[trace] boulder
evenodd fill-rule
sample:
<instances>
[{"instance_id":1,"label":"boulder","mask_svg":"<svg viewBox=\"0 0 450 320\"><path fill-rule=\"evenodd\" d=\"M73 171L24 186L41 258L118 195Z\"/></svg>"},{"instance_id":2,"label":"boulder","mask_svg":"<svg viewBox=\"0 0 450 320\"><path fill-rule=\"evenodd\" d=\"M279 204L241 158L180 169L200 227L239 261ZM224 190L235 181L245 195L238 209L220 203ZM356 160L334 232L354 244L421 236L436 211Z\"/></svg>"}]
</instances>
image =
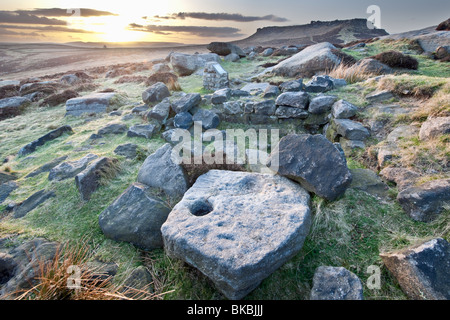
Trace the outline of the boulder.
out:
<instances>
[{"instance_id":1,"label":"boulder","mask_svg":"<svg viewBox=\"0 0 450 320\"><path fill-rule=\"evenodd\" d=\"M175 72L182 76L188 76L196 72L197 70L202 69L206 66L207 62L215 62L220 63L220 57L216 54L212 53L202 54L194 54L194 55L179 53L172 53L170 56L170 62Z\"/></svg>"},{"instance_id":2,"label":"boulder","mask_svg":"<svg viewBox=\"0 0 450 320\"><path fill-rule=\"evenodd\" d=\"M450 284L449 280L450 276L450 244L445 240L441 238L436 238L421 244L402 250L390 253L381 253L380 255L387 269L394 275L405 294L412 300L450 300Z\"/></svg>"},{"instance_id":3,"label":"boulder","mask_svg":"<svg viewBox=\"0 0 450 320\"><path fill-rule=\"evenodd\" d=\"M155 73L166 73L171 72L171 71L170 67L167 64L163 63L158 63L152 66L152 72Z\"/></svg>"},{"instance_id":4,"label":"boulder","mask_svg":"<svg viewBox=\"0 0 450 320\"><path fill-rule=\"evenodd\" d=\"M368 95L367 97L366 95L366 100L371 103L377 103L388 100L389 100L395 97L394 96L392 92L388 90L381 90L383 91L378 91Z\"/></svg>"},{"instance_id":5,"label":"boulder","mask_svg":"<svg viewBox=\"0 0 450 320\"><path fill-rule=\"evenodd\" d=\"M263 93L267 88L271 86L269 83L249 83L240 89L241 90L247 92L251 95L258 95Z\"/></svg>"},{"instance_id":6,"label":"boulder","mask_svg":"<svg viewBox=\"0 0 450 320\"><path fill-rule=\"evenodd\" d=\"M21 204L14 209L14 213L13 216L15 219L22 218L41 204L53 197L55 197L55 193L52 191L40 190L28 198Z\"/></svg>"},{"instance_id":7,"label":"boulder","mask_svg":"<svg viewBox=\"0 0 450 320\"><path fill-rule=\"evenodd\" d=\"M309 100L310 100L309 95L305 92L285 92L287 93L282 93L276 100L276 105L279 106L283 106L303 109L307 109L308 108Z\"/></svg>"},{"instance_id":8,"label":"boulder","mask_svg":"<svg viewBox=\"0 0 450 320\"><path fill-rule=\"evenodd\" d=\"M238 54L234 53L230 53L229 55L225 56L224 61L233 62L238 62L240 60L240 56Z\"/></svg>"},{"instance_id":9,"label":"boulder","mask_svg":"<svg viewBox=\"0 0 450 320\"><path fill-rule=\"evenodd\" d=\"M263 93L263 98L267 99L268 98L277 98L280 93L280 89L276 86L272 85L268 87L267 87L265 91Z\"/></svg>"},{"instance_id":10,"label":"boulder","mask_svg":"<svg viewBox=\"0 0 450 320\"><path fill-rule=\"evenodd\" d=\"M311 219L309 194L297 184L285 178L278 176L253 173L216 170L212 170L198 178L194 185L187 191L183 199L175 206L161 229L163 237L165 250L169 256L181 259L199 270L211 280L219 291L229 299L241 299L254 289L267 277L299 252L309 231Z\"/></svg>"},{"instance_id":11,"label":"boulder","mask_svg":"<svg viewBox=\"0 0 450 320\"><path fill-rule=\"evenodd\" d=\"M300 80L294 80L282 83L279 87L282 92L297 92L302 91L304 87L303 83L303 79L298 79Z\"/></svg>"},{"instance_id":12,"label":"boulder","mask_svg":"<svg viewBox=\"0 0 450 320\"><path fill-rule=\"evenodd\" d=\"M47 134L32 142L21 148L18 153L18 156L23 156L27 155L36 151L37 147L42 146L46 143L62 136L63 134L68 133L73 133L73 131L71 127L67 125L66 125L47 133Z\"/></svg>"},{"instance_id":13,"label":"boulder","mask_svg":"<svg viewBox=\"0 0 450 320\"><path fill-rule=\"evenodd\" d=\"M358 190L363 191L379 198L384 198L388 197L389 188L381 179L376 173L369 169L350 169L353 178L351 183L350 188Z\"/></svg>"},{"instance_id":14,"label":"boulder","mask_svg":"<svg viewBox=\"0 0 450 320\"><path fill-rule=\"evenodd\" d=\"M332 116L336 119L346 119L351 118L357 114L358 108L352 104L345 100L340 100L333 104L332 109Z\"/></svg>"},{"instance_id":15,"label":"boulder","mask_svg":"<svg viewBox=\"0 0 450 320\"><path fill-rule=\"evenodd\" d=\"M135 300L142 300L147 299L149 295L153 293L152 282L153 284L153 279L149 271L143 266L139 266L131 271L124 281L122 285L121 290L125 296Z\"/></svg>"},{"instance_id":16,"label":"boulder","mask_svg":"<svg viewBox=\"0 0 450 320\"><path fill-rule=\"evenodd\" d=\"M419 186L415 186L405 189L398 194L397 199L400 204L407 214L414 220L424 222L429 222L435 220L444 209L444 205L450 202L450 179L443 179L441 180L434 180Z\"/></svg>"},{"instance_id":17,"label":"boulder","mask_svg":"<svg viewBox=\"0 0 450 320\"><path fill-rule=\"evenodd\" d=\"M309 82L305 84L305 90L306 92L317 93L321 93L335 89L334 88L334 82L327 76L314 76Z\"/></svg>"},{"instance_id":18,"label":"boulder","mask_svg":"<svg viewBox=\"0 0 450 320\"><path fill-rule=\"evenodd\" d=\"M138 146L135 144L129 143L127 144L119 145L114 151L115 154L126 157L128 159L132 159L136 158L138 150Z\"/></svg>"},{"instance_id":19,"label":"boulder","mask_svg":"<svg viewBox=\"0 0 450 320\"><path fill-rule=\"evenodd\" d=\"M354 121L346 119L333 119L331 126L335 131L337 135L349 140L356 140L363 141L367 139L370 135L370 133L361 123Z\"/></svg>"},{"instance_id":20,"label":"boulder","mask_svg":"<svg viewBox=\"0 0 450 320\"><path fill-rule=\"evenodd\" d=\"M395 183L399 191L402 191L415 185L420 176L419 174L409 169L403 168L397 168L387 167L380 172L380 176L386 181Z\"/></svg>"},{"instance_id":21,"label":"boulder","mask_svg":"<svg viewBox=\"0 0 450 320\"><path fill-rule=\"evenodd\" d=\"M161 82L156 82L158 83L153 84L142 93L142 100L147 104L157 103L160 102L171 95L169 90L165 84Z\"/></svg>"},{"instance_id":22,"label":"boulder","mask_svg":"<svg viewBox=\"0 0 450 320\"><path fill-rule=\"evenodd\" d=\"M177 197L181 197L186 191L188 187L186 174L182 167L172 160L172 149L171 145L167 143L147 158L138 173L138 182L142 183L148 186L162 189L170 196Z\"/></svg>"},{"instance_id":23,"label":"boulder","mask_svg":"<svg viewBox=\"0 0 450 320\"><path fill-rule=\"evenodd\" d=\"M20 115L27 105L28 106L31 102L31 100L27 98L23 97L12 97L8 98L5 98L0 100L0 120L2 120Z\"/></svg>"},{"instance_id":24,"label":"boulder","mask_svg":"<svg viewBox=\"0 0 450 320\"><path fill-rule=\"evenodd\" d=\"M270 56L274 53L274 49L272 48L268 48L266 49L262 52L262 56L266 57Z\"/></svg>"},{"instance_id":25,"label":"boulder","mask_svg":"<svg viewBox=\"0 0 450 320\"><path fill-rule=\"evenodd\" d=\"M278 106L275 112L275 116L280 119L290 119L292 118L305 119L309 117L309 113L306 110L299 108L284 106Z\"/></svg>"},{"instance_id":26,"label":"boulder","mask_svg":"<svg viewBox=\"0 0 450 320\"><path fill-rule=\"evenodd\" d=\"M445 134L450 134L450 117L440 117L436 118L432 118L423 123L419 133L419 137L421 141L429 140L434 138L438 138Z\"/></svg>"},{"instance_id":27,"label":"boulder","mask_svg":"<svg viewBox=\"0 0 450 320\"><path fill-rule=\"evenodd\" d=\"M223 88L214 92L213 96L212 94L211 103L214 104L222 104L228 101L231 97L231 89L227 88Z\"/></svg>"},{"instance_id":28,"label":"boulder","mask_svg":"<svg viewBox=\"0 0 450 320\"><path fill-rule=\"evenodd\" d=\"M311 293L310 300L363 300L363 285L360 279L353 273L342 267L330 267L320 266L315 272L313 280L313 287Z\"/></svg>"},{"instance_id":29,"label":"boulder","mask_svg":"<svg viewBox=\"0 0 450 320\"><path fill-rule=\"evenodd\" d=\"M142 138L151 139L153 135L157 132L157 128L155 125L151 124L143 124L141 125L135 125L131 127L130 128L127 133L128 138L129 137L138 137Z\"/></svg>"},{"instance_id":30,"label":"boulder","mask_svg":"<svg viewBox=\"0 0 450 320\"><path fill-rule=\"evenodd\" d=\"M275 114L276 107L275 102L274 100L263 100L265 101L255 102L253 105L253 109L255 114L270 116Z\"/></svg>"},{"instance_id":31,"label":"boulder","mask_svg":"<svg viewBox=\"0 0 450 320\"><path fill-rule=\"evenodd\" d=\"M173 121L175 128L186 129L186 130L190 128L193 124L193 117L191 113L187 112L180 112L174 117Z\"/></svg>"},{"instance_id":32,"label":"boulder","mask_svg":"<svg viewBox=\"0 0 450 320\"><path fill-rule=\"evenodd\" d=\"M394 73L394 70L390 67L386 65L375 59L367 58L360 60L350 67L348 72L361 72L369 74L378 75L390 74Z\"/></svg>"},{"instance_id":33,"label":"boulder","mask_svg":"<svg viewBox=\"0 0 450 320\"><path fill-rule=\"evenodd\" d=\"M170 110L171 106L170 101L166 100L163 100L163 101L152 108L147 114L147 119L153 119L157 121L161 124L165 124L170 114Z\"/></svg>"},{"instance_id":34,"label":"boulder","mask_svg":"<svg viewBox=\"0 0 450 320\"><path fill-rule=\"evenodd\" d=\"M220 119L218 115L215 113L209 110L203 109L199 109L194 115L192 119L194 123L198 123L201 124L202 128L205 130L214 129L218 127L220 123Z\"/></svg>"},{"instance_id":35,"label":"boulder","mask_svg":"<svg viewBox=\"0 0 450 320\"><path fill-rule=\"evenodd\" d=\"M320 95L310 100L310 102L308 111L312 114L322 114L326 113L330 111L334 103L336 102L337 98L336 96L330 96Z\"/></svg>"},{"instance_id":36,"label":"boulder","mask_svg":"<svg viewBox=\"0 0 450 320\"><path fill-rule=\"evenodd\" d=\"M63 76L62 76L59 81L63 84L72 85L76 84L82 81L79 77L74 74L67 74Z\"/></svg>"},{"instance_id":37,"label":"boulder","mask_svg":"<svg viewBox=\"0 0 450 320\"><path fill-rule=\"evenodd\" d=\"M187 112L189 111L196 106L197 106L201 103L202 99L200 94L196 93L191 93L185 95L177 100L173 102L171 106L173 111L176 113Z\"/></svg>"},{"instance_id":38,"label":"boulder","mask_svg":"<svg viewBox=\"0 0 450 320\"><path fill-rule=\"evenodd\" d=\"M166 220L170 212L170 209L165 202L152 195L150 187L138 183L134 183L125 191L107 208L99 215L99 225L106 237L118 241L122 241L129 242L138 247L145 250L150 250L163 247L163 243L161 231L161 226Z\"/></svg>"},{"instance_id":39,"label":"boulder","mask_svg":"<svg viewBox=\"0 0 450 320\"><path fill-rule=\"evenodd\" d=\"M111 123L113 124L108 124L108 125L100 129L99 130L97 133L98 135L117 134L122 134L126 132L127 132L128 128L127 125L119 123Z\"/></svg>"},{"instance_id":40,"label":"boulder","mask_svg":"<svg viewBox=\"0 0 450 320\"><path fill-rule=\"evenodd\" d=\"M51 181L60 181L74 177L88 166L89 163L98 158L98 155L93 154L89 154L84 157L78 160L66 162L60 164L50 170L48 179Z\"/></svg>"},{"instance_id":41,"label":"boulder","mask_svg":"<svg viewBox=\"0 0 450 320\"><path fill-rule=\"evenodd\" d=\"M352 176L350 171L347 166L346 160L335 146L322 135L301 135L291 134L282 138L279 143L273 150L268 161L268 165L276 166L278 162L278 174L285 176L300 183L305 189L318 195L328 200L333 201L343 194L350 185L352 180Z\"/></svg>"},{"instance_id":42,"label":"boulder","mask_svg":"<svg viewBox=\"0 0 450 320\"><path fill-rule=\"evenodd\" d=\"M337 50L335 46L327 42L325 42L310 46L300 52L276 65L273 69L273 73L280 76L291 77L312 77L316 72L328 70L341 63L342 59L332 51Z\"/></svg>"},{"instance_id":43,"label":"boulder","mask_svg":"<svg viewBox=\"0 0 450 320\"><path fill-rule=\"evenodd\" d=\"M217 54L221 56L226 56L233 53L239 56L240 57L246 57L246 55L242 49L236 45L232 44L233 43L217 42L211 42L207 47L207 49L213 53Z\"/></svg>"},{"instance_id":44,"label":"boulder","mask_svg":"<svg viewBox=\"0 0 450 320\"><path fill-rule=\"evenodd\" d=\"M76 175L75 180L76 185L79 192L83 201L89 201L93 192L95 192L100 185L100 181L103 175L106 173L110 174L114 169L115 164L117 161L117 159L103 157L98 159L93 162L83 171Z\"/></svg>"},{"instance_id":45,"label":"boulder","mask_svg":"<svg viewBox=\"0 0 450 320\"><path fill-rule=\"evenodd\" d=\"M109 112L112 106L117 95L115 92L110 92L106 93L94 93L81 97L73 98L66 101L66 116L80 116L84 114L90 114L105 113Z\"/></svg>"}]
</instances>

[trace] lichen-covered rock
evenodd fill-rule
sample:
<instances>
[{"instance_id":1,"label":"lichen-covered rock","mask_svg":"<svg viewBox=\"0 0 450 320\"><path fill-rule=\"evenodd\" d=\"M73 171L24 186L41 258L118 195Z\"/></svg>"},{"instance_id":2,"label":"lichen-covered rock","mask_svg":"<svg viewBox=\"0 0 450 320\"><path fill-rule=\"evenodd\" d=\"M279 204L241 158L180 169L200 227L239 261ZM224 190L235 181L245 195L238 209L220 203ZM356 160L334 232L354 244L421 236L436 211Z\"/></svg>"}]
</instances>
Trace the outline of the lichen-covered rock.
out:
<instances>
[{"instance_id":1,"label":"lichen-covered rock","mask_svg":"<svg viewBox=\"0 0 450 320\"><path fill-rule=\"evenodd\" d=\"M439 137L445 134L450 134L450 117L439 117L435 118L432 118L423 123L419 134L420 140L424 141Z\"/></svg>"},{"instance_id":2,"label":"lichen-covered rock","mask_svg":"<svg viewBox=\"0 0 450 320\"><path fill-rule=\"evenodd\" d=\"M26 215L40 205L49 199L53 197L55 197L55 193L52 191L40 190L28 198L21 204L14 209L14 218L16 219L24 217Z\"/></svg>"},{"instance_id":3,"label":"lichen-covered rock","mask_svg":"<svg viewBox=\"0 0 450 320\"><path fill-rule=\"evenodd\" d=\"M166 252L172 257L180 258L200 271L213 281L218 290L230 299L241 299L258 286L260 282L299 252L309 231L310 221L309 194L297 184L283 177L253 173L212 170L198 178L194 185L186 193L182 201L176 205L161 228Z\"/></svg>"},{"instance_id":4,"label":"lichen-covered rock","mask_svg":"<svg viewBox=\"0 0 450 320\"><path fill-rule=\"evenodd\" d=\"M18 155L21 156L27 155L33 152L38 148L36 147L42 146L47 142L51 141L58 138L64 134L67 133L73 133L73 131L71 127L67 125L66 125L47 133L47 134L32 142L23 147L19 150Z\"/></svg>"},{"instance_id":5,"label":"lichen-covered rock","mask_svg":"<svg viewBox=\"0 0 450 320\"><path fill-rule=\"evenodd\" d=\"M19 115L24 109L27 106L31 103L31 100L27 98L23 97L8 97L10 98L5 98L0 100L0 120L2 120Z\"/></svg>"},{"instance_id":6,"label":"lichen-covered rock","mask_svg":"<svg viewBox=\"0 0 450 320\"><path fill-rule=\"evenodd\" d=\"M356 275L342 267L329 267L321 266L315 271L313 282L313 286L310 299L313 300L363 300L363 286L361 281Z\"/></svg>"},{"instance_id":7,"label":"lichen-covered rock","mask_svg":"<svg viewBox=\"0 0 450 320\"><path fill-rule=\"evenodd\" d=\"M161 82L157 82L145 90L142 94L142 99L144 103L148 104L157 103L163 101L163 100L171 95L169 90L165 84Z\"/></svg>"},{"instance_id":8,"label":"lichen-covered rock","mask_svg":"<svg viewBox=\"0 0 450 320\"><path fill-rule=\"evenodd\" d=\"M450 300L450 244L445 240L441 238L437 238L416 246L406 249L391 253L382 253L380 255L385 265L398 281L403 291L407 294L410 299L417 300Z\"/></svg>"},{"instance_id":9,"label":"lichen-covered rock","mask_svg":"<svg viewBox=\"0 0 450 320\"><path fill-rule=\"evenodd\" d=\"M89 154L79 160L64 162L51 169L49 175L48 179L51 181L59 181L74 177L88 166L89 163L98 158L98 155L93 154Z\"/></svg>"},{"instance_id":10,"label":"lichen-covered rock","mask_svg":"<svg viewBox=\"0 0 450 320\"><path fill-rule=\"evenodd\" d=\"M116 98L117 94L113 92L107 93L94 93L81 97L73 98L66 101L66 115L76 116L80 116L84 114L91 114L104 113L109 112L111 108L114 103L114 99Z\"/></svg>"}]
</instances>

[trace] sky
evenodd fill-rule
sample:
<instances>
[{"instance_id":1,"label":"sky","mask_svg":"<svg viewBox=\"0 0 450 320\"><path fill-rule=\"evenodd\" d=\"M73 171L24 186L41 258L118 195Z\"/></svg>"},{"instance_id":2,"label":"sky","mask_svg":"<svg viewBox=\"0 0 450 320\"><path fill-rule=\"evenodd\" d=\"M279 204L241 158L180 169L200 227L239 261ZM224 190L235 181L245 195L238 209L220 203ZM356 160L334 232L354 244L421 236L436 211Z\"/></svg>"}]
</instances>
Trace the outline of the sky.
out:
<instances>
[{"instance_id":1,"label":"sky","mask_svg":"<svg viewBox=\"0 0 450 320\"><path fill-rule=\"evenodd\" d=\"M76 41L93 42L148 42L207 43L213 41L229 41L242 39L256 32L257 28L269 26L281 26L307 24L319 20L326 21L368 17L372 15L366 11L370 5L377 5L380 9L380 27L391 33L395 33L420 29L438 24L449 18L450 8L450 0L350 0L346 1L326 0L150 0L123 0L119 1L109 0L0 0L0 42L72 42Z\"/></svg>"}]
</instances>

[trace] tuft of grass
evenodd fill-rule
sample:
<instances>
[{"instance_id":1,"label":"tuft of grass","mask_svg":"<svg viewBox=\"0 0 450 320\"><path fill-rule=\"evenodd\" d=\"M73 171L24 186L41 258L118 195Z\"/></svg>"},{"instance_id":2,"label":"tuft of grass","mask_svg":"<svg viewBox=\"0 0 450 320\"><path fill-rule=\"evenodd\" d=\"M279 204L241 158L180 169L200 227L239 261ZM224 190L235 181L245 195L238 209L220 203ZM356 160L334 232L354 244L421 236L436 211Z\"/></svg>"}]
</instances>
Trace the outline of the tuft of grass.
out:
<instances>
[{"instance_id":1,"label":"tuft of grass","mask_svg":"<svg viewBox=\"0 0 450 320\"><path fill-rule=\"evenodd\" d=\"M361 65L350 65L341 63L325 73L334 78L340 79L344 79L351 84L359 82L364 81L373 77L377 76L377 74L368 71L367 66Z\"/></svg>"},{"instance_id":2,"label":"tuft of grass","mask_svg":"<svg viewBox=\"0 0 450 320\"><path fill-rule=\"evenodd\" d=\"M439 90L450 83L447 78L431 78L426 76L422 76L412 75L404 74L406 75L388 76L384 77L379 81L378 86L378 90L387 90L391 91L400 96L410 96L419 99L429 99Z\"/></svg>"}]
</instances>

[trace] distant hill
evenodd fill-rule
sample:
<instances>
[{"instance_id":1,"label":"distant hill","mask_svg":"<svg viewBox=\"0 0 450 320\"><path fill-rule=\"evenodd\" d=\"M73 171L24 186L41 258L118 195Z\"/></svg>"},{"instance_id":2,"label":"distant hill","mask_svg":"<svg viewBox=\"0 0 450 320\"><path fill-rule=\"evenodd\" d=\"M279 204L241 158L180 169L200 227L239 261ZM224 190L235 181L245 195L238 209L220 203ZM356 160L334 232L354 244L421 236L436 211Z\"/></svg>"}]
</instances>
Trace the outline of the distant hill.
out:
<instances>
[{"instance_id":1,"label":"distant hill","mask_svg":"<svg viewBox=\"0 0 450 320\"><path fill-rule=\"evenodd\" d=\"M286 45L308 45L325 41L335 44L342 44L361 39L365 39L389 35L384 29L368 29L366 19L352 19L350 20L320 21L313 21L309 24L305 25L278 27L267 27L258 29L254 35L242 40L232 42L241 45L279 46Z\"/></svg>"},{"instance_id":2,"label":"distant hill","mask_svg":"<svg viewBox=\"0 0 450 320\"><path fill-rule=\"evenodd\" d=\"M112 42L113 43L105 42L84 42L78 41L76 42L69 42L64 44L66 45L73 46L83 48L102 48L105 46L108 48L163 48L170 47L185 46L181 43L167 42L120 42L116 43Z\"/></svg>"}]
</instances>

